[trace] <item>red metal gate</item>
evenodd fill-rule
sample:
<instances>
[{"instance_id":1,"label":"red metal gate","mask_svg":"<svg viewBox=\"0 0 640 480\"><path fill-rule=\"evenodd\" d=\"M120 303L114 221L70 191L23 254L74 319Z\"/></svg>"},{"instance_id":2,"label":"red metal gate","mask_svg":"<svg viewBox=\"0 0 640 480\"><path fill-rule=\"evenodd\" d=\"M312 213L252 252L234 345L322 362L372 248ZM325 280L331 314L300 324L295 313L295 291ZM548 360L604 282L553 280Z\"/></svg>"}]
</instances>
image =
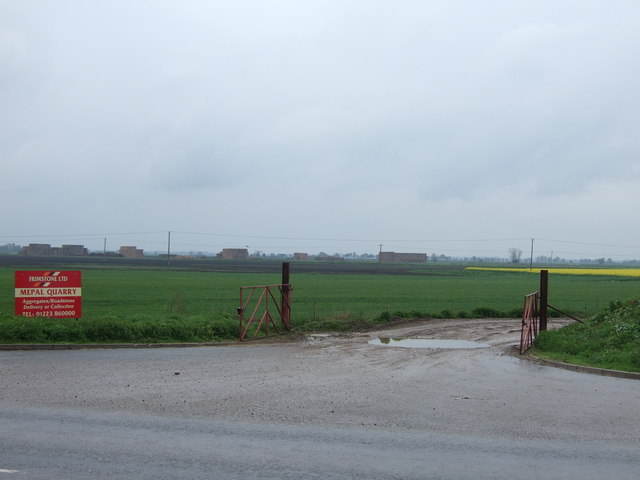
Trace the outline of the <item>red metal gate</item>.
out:
<instances>
[{"instance_id":1,"label":"red metal gate","mask_svg":"<svg viewBox=\"0 0 640 480\"><path fill-rule=\"evenodd\" d=\"M277 285L240 287L240 306L237 310L240 324L240 342L246 338L255 338L260 334L268 337L270 326L279 334L278 324L287 331L291 329L291 309L292 289L291 284L281 284Z\"/></svg>"},{"instance_id":2,"label":"red metal gate","mask_svg":"<svg viewBox=\"0 0 640 480\"><path fill-rule=\"evenodd\" d=\"M520 354L523 354L526 350L530 348L538 334L539 312L539 306L540 296L538 292L526 295L524 300L523 317L521 331Z\"/></svg>"}]
</instances>

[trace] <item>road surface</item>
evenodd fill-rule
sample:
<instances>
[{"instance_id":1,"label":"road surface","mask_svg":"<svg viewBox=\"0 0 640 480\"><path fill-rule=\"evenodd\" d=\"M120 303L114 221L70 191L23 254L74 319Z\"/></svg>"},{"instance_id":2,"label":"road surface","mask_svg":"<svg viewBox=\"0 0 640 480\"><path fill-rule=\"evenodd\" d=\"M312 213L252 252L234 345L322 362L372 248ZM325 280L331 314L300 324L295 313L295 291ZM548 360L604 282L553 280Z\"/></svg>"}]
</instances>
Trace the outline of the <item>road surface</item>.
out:
<instances>
[{"instance_id":1,"label":"road surface","mask_svg":"<svg viewBox=\"0 0 640 480\"><path fill-rule=\"evenodd\" d=\"M640 383L635 380L590 375L539 365L511 354L518 337L518 324L512 320L446 320L409 323L382 331L345 335L292 338L230 346L201 348L0 352L0 479L90 479L103 478L154 479L170 478L207 479L365 478L370 479L499 479L503 478L588 479L637 479L640 471ZM381 338L456 339L489 344L480 348L449 349L405 348L369 343Z\"/></svg>"}]
</instances>

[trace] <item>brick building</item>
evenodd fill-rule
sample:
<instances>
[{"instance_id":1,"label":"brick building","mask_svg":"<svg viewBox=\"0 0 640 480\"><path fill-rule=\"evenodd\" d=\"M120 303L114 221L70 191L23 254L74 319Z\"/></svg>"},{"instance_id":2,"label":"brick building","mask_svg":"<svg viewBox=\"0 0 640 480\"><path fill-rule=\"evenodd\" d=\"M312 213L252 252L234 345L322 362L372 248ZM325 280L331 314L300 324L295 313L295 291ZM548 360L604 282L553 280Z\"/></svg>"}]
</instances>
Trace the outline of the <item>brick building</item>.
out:
<instances>
[{"instance_id":1,"label":"brick building","mask_svg":"<svg viewBox=\"0 0 640 480\"><path fill-rule=\"evenodd\" d=\"M19 253L20 255L39 256L45 256L52 255L52 249L50 244L37 244L31 243L27 246L24 246Z\"/></svg>"},{"instance_id":2,"label":"brick building","mask_svg":"<svg viewBox=\"0 0 640 480\"><path fill-rule=\"evenodd\" d=\"M227 259L247 259L249 255L248 254L248 249L244 248L242 249L226 248L216 255L218 258Z\"/></svg>"},{"instance_id":3,"label":"brick building","mask_svg":"<svg viewBox=\"0 0 640 480\"><path fill-rule=\"evenodd\" d=\"M82 245L62 245L61 250L63 256L84 256L88 255L88 250Z\"/></svg>"},{"instance_id":4,"label":"brick building","mask_svg":"<svg viewBox=\"0 0 640 480\"><path fill-rule=\"evenodd\" d=\"M143 249L139 249L135 246L121 246L119 249L119 254L123 256L123 257L134 258L139 258L144 257L144 254Z\"/></svg>"},{"instance_id":5,"label":"brick building","mask_svg":"<svg viewBox=\"0 0 640 480\"><path fill-rule=\"evenodd\" d=\"M421 253L407 253L385 252L380 252L380 256L379 258L381 263L427 263L427 254Z\"/></svg>"},{"instance_id":6,"label":"brick building","mask_svg":"<svg viewBox=\"0 0 640 480\"><path fill-rule=\"evenodd\" d=\"M31 243L20 250L19 254L30 256L84 256L88 255L88 250L82 245L62 245L62 247L53 247L49 244L35 244Z\"/></svg>"}]
</instances>

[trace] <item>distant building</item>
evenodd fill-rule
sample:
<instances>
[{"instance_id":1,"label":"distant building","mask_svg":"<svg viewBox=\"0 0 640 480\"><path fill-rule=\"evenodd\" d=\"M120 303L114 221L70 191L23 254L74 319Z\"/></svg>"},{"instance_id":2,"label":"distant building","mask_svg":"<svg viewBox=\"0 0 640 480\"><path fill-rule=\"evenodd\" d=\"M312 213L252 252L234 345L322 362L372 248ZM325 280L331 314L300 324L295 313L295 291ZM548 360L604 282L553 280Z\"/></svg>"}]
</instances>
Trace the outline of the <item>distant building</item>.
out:
<instances>
[{"instance_id":1,"label":"distant building","mask_svg":"<svg viewBox=\"0 0 640 480\"><path fill-rule=\"evenodd\" d=\"M62 245L61 251L63 256L84 256L88 255L88 250L82 245Z\"/></svg>"},{"instance_id":2,"label":"distant building","mask_svg":"<svg viewBox=\"0 0 640 480\"><path fill-rule=\"evenodd\" d=\"M244 248L242 249L226 248L216 255L218 258L227 259L247 259L249 255L248 253L248 249Z\"/></svg>"},{"instance_id":3,"label":"distant building","mask_svg":"<svg viewBox=\"0 0 640 480\"><path fill-rule=\"evenodd\" d=\"M309 257L308 253L294 253L293 256L293 260L304 261L308 260L309 258Z\"/></svg>"},{"instance_id":4,"label":"distant building","mask_svg":"<svg viewBox=\"0 0 640 480\"><path fill-rule=\"evenodd\" d=\"M89 251L82 245L64 245L61 247L53 247L47 243L31 243L18 252L21 255L39 256L74 257L84 257L85 255L89 255Z\"/></svg>"},{"instance_id":5,"label":"distant building","mask_svg":"<svg viewBox=\"0 0 640 480\"><path fill-rule=\"evenodd\" d=\"M18 254L30 256L84 256L88 255L88 250L82 245L62 245L62 247L53 247L49 244L28 244L30 245L23 247Z\"/></svg>"},{"instance_id":6,"label":"distant building","mask_svg":"<svg viewBox=\"0 0 640 480\"><path fill-rule=\"evenodd\" d=\"M318 254L320 255L316 256L316 260L324 261L337 262L344 261L344 258L340 256L334 255Z\"/></svg>"},{"instance_id":7,"label":"distant building","mask_svg":"<svg viewBox=\"0 0 640 480\"><path fill-rule=\"evenodd\" d=\"M29 245L25 246L21 249L19 253L20 255L37 256L45 256L52 255L52 249L50 244L36 244L30 243Z\"/></svg>"},{"instance_id":8,"label":"distant building","mask_svg":"<svg viewBox=\"0 0 640 480\"><path fill-rule=\"evenodd\" d=\"M428 259L427 254L421 253L407 253L385 252L380 252L380 263L426 263Z\"/></svg>"},{"instance_id":9,"label":"distant building","mask_svg":"<svg viewBox=\"0 0 640 480\"><path fill-rule=\"evenodd\" d=\"M108 251L104 252L96 251L97 252L92 252L89 254L90 256L105 257L123 257L120 253L112 251Z\"/></svg>"},{"instance_id":10,"label":"distant building","mask_svg":"<svg viewBox=\"0 0 640 480\"><path fill-rule=\"evenodd\" d=\"M120 255L124 257L133 258L139 258L144 257L144 254L143 249L139 249L135 246L121 246L119 250Z\"/></svg>"}]
</instances>

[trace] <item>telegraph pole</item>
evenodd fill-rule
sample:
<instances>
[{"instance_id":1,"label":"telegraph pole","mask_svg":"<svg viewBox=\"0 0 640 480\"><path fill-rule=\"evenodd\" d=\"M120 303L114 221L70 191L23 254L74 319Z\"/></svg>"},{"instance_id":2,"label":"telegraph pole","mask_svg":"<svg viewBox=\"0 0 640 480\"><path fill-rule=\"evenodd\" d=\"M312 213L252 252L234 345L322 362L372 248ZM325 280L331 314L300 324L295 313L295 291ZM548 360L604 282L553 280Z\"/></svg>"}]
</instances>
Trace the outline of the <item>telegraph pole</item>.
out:
<instances>
[{"instance_id":1,"label":"telegraph pole","mask_svg":"<svg viewBox=\"0 0 640 480\"><path fill-rule=\"evenodd\" d=\"M533 260L534 241L534 238L532 238L531 241L531 246L530 263L530 270L532 270Z\"/></svg>"},{"instance_id":2,"label":"telegraph pole","mask_svg":"<svg viewBox=\"0 0 640 480\"><path fill-rule=\"evenodd\" d=\"M167 257L167 268L169 271L170 267L170 257L171 239L171 231L169 231L168 234L168 238Z\"/></svg>"}]
</instances>

